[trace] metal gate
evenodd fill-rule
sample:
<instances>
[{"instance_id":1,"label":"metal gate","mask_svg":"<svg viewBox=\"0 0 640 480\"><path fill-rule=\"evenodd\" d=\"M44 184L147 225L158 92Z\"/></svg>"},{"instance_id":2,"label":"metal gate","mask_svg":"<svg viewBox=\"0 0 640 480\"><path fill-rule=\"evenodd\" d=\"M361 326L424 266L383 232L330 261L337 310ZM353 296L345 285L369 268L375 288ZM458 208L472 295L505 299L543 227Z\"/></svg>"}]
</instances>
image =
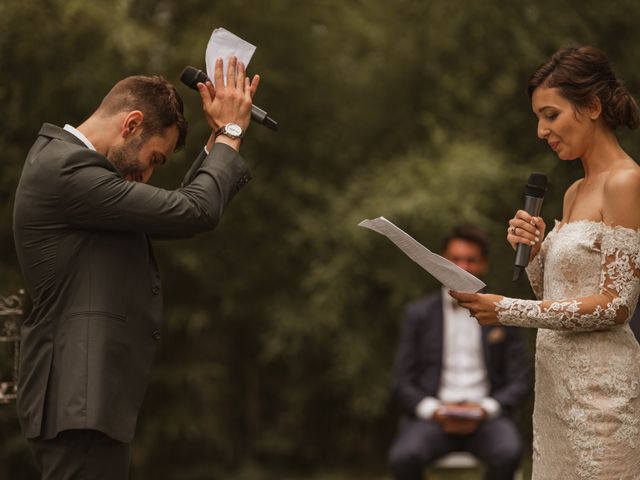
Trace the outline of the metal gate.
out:
<instances>
[{"instance_id":1,"label":"metal gate","mask_svg":"<svg viewBox=\"0 0 640 480\"><path fill-rule=\"evenodd\" d=\"M22 290L16 295L12 295L5 297L0 296L0 350L0 358L2 358L2 370L0 373L0 404L5 404L10 402L16 398L18 383L18 368L20 341L20 328L23 312L23 305L24 291ZM10 369L11 371L7 373L4 369Z\"/></svg>"}]
</instances>

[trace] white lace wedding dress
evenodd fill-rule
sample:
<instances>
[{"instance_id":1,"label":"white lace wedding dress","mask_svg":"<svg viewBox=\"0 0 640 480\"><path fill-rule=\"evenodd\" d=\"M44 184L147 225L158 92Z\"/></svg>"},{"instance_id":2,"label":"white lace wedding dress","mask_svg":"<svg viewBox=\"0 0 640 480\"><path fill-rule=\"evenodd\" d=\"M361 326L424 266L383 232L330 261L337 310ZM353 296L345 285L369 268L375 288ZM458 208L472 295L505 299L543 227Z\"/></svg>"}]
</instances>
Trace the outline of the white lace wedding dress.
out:
<instances>
[{"instance_id":1,"label":"white lace wedding dress","mask_svg":"<svg viewBox=\"0 0 640 480\"><path fill-rule=\"evenodd\" d=\"M584 220L563 224L557 223L543 243L539 253L527 270L533 290L540 301L505 298L497 304L498 318L502 324L538 328L536 349L533 463L533 480L640 479L640 348L627 322L635 307L640 289L640 231Z\"/></svg>"}]
</instances>

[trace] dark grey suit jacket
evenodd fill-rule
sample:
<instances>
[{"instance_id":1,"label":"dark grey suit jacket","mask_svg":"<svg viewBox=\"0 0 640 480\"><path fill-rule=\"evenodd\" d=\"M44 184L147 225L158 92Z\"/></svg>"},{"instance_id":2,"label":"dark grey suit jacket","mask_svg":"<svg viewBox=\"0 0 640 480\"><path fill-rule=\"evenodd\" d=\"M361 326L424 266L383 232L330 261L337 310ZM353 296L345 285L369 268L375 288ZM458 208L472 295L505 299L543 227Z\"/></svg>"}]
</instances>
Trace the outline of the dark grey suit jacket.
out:
<instances>
[{"instance_id":1,"label":"dark grey suit jacket","mask_svg":"<svg viewBox=\"0 0 640 480\"><path fill-rule=\"evenodd\" d=\"M441 291L408 306L405 313L405 322L401 332L397 354L393 371L392 388L394 396L403 412L409 416L414 416L417 404L426 396L437 397L441 377L443 361L443 310ZM505 413L510 413L531 390L530 366L526 347L517 328L500 326L484 326L482 330L483 353L490 384L490 396L497 400Z\"/></svg>"},{"instance_id":2,"label":"dark grey suit jacket","mask_svg":"<svg viewBox=\"0 0 640 480\"><path fill-rule=\"evenodd\" d=\"M203 151L190 170L181 189L170 191L123 179L106 157L85 147L76 137L56 126L44 124L27 157L16 194L14 210L14 236L19 261L34 308L22 326L18 411L21 424L27 438L53 438L61 431L69 429L95 429L123 442L131 442L160 335L162 315L162 297L160 277L149 240L154 237L171 238L187 237L214 228L232 197L251 177L237 151L218 143L207 157Z\"/></svg>"}]
</instances>

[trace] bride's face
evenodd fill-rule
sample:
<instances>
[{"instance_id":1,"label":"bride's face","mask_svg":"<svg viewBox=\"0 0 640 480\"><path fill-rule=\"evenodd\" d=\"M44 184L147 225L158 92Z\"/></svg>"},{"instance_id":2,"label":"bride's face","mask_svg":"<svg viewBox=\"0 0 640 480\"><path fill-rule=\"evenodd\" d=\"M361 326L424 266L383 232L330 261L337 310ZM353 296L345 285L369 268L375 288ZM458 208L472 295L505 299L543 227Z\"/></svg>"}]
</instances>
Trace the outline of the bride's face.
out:
<instances>
[{"instance_id":1,"label":"bride's face","mask_svg":"<svg viewBox=\"0 0 640 480\"><path fill-rule=\"evenodd\" d=\"M538 120L537 136L545 140L561 160L571 160L582 157L589 149L596 125L596 123L591 111L578 111L571 102L561 95L557 88L551 88L540 86L532 93L532 108Z\"/></svg>"}]
</instances>

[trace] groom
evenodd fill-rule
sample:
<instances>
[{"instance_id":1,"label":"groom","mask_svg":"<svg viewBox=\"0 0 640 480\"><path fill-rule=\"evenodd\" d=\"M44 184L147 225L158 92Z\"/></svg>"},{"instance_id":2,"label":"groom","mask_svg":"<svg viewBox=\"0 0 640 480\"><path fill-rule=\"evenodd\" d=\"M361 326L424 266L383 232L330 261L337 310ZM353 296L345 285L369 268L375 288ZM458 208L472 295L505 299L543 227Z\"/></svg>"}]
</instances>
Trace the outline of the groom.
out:
<instances>
[{"instance_id":1,"label":"groom","mask_svg":"<svg viewBox=\"0 0 640 480\"><path fill-rule=\"evenodd\" d=\"M511 480L521 458L522 442L510 414L530 391L530 370L526 350L517 328L501 327L482 327L448 295L444 288L408 307L393 372L393 393L403 413L400 431L390 451L390 465L396 480L423 480L422 471L429 464L450 452L461 450L468 451L485 463L486 480ZM483 233L472 226L459 226L453 229L445 241L443 256L475 276L483 276L488 270L487 241Z\"/></svg>"},{"instance_id":2,"label":"groom","mask_svg":"<svg viewBox=\"0 0 640 480\"><path fill-rule=\"evenodd\" d=\"M124 480L128 478L129 448L161 335L162 293L159 271L152 250L150 239L188 237L214 228L231 199L250 179L249 171L239 153L242 133L249 123L252 97L259 81L245 82L244 68L230 59L227 82L224 86L221 59L216 65L215 86L199 84L205 116L214 132L178 190L166 190L146 184L152 175L185 140L187 126L180 97L172 84L160 77L133 76L120 81L107 94L96 111L78 127L44 124L26 159L14 203L14 235L19 261L34 308L22 326L18 410L21 426L32 447L43 480Z\"/></svg>"}]
</instances>

